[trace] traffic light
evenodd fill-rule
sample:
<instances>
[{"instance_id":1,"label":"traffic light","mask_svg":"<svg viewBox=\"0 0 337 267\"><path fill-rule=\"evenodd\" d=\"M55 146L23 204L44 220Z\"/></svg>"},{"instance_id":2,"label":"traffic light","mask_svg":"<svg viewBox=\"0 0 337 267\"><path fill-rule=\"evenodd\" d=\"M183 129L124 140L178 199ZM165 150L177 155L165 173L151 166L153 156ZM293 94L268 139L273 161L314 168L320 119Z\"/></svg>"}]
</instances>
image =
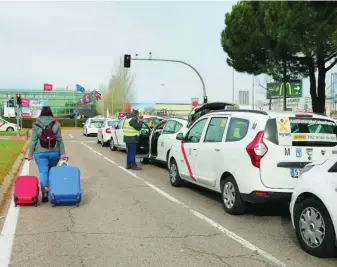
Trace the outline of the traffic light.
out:
<instances>
[{"instance_id":1,"label":"traffic light","mask_svg":"<svg viewBox=\"0 0 337 267\"><path fill-rule=\"evenodd\" d=\"M124 68L130 68L131 64L131 55L124 55Z\"/></svg>"},{"instance_id":2,"label":"traffic light","mask_svg":"<svg viewBox=\"0 0 337 267\"><path fill-rule=\"evenodd\" d=\"M203 99L205 104L206 102L207 104L208 100L207 95L206 97L205 95Z\"/></svg>"},{"instance_id":3,"label":"traffic light","mask_svg":"<svg viewBox=\"0 0 337 267\"><path fill-rule=\"evenodd\" d=\"M22 95L18 94L16 96L16 101L18 106L21 107L22 103L21 100L21 96Z\"/></svg>"}]
</instances>

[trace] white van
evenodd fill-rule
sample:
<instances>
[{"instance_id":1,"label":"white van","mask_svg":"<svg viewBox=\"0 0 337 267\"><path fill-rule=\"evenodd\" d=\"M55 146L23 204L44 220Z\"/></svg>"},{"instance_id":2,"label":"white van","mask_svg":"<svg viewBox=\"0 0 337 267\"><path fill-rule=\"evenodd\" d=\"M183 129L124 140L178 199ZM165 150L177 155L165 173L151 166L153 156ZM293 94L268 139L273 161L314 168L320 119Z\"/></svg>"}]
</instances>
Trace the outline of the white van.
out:
<instances>
[{"instance_id":1,"label":"white van","mask_svg":"<svg viewBox=\"0 0 337 267\"><path fill-rule=\"evenodd\" d=\"M258 203L270 201L281 201L290 202L291 196L296 180L304 166L309 163L337 153L336 123L330 117L310 113L300 114L293 112L278 112L251 110L220 110L210 112L194 120L186 134L178 134L176 139L181 141L173 145L169 157L169 172L171 184L176 187L187 181L221 193L224 209L231 214L243 214L247 203Z\"/></svg>"}]
</instances>

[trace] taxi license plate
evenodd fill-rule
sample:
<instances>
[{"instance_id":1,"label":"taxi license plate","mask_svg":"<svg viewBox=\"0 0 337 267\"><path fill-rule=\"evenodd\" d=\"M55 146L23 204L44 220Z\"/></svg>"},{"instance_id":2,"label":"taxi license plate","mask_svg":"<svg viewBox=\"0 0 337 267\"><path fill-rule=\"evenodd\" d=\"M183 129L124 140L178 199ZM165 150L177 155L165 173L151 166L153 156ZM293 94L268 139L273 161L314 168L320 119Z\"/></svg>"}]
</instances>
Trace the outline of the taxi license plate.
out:
<instances>
[{"instance_id":1,"label":"taxi license plate","mask_svg":"<svg viewBox=\"0 0 337 267\"><path fill-rule=\"evenodd\" d=\"M294 178L298 178L299 177L301 173L301 169L292 168L290 169L291 177Z\"/></svg>"}]
</instances>

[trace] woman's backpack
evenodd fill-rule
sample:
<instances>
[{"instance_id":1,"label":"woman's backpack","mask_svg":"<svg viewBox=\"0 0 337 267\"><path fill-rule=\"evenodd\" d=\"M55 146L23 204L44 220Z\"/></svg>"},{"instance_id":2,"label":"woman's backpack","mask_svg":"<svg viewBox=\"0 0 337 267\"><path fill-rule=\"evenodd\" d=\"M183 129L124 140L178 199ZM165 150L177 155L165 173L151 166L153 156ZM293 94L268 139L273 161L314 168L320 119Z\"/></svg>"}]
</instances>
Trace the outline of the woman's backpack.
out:
<instances>
[{"instance_id":1,"label":"woman's backpack","mask_svg":"<svg viewBox=\"0 0 337 267\"><path fill-rule=\"evenodd\" d=\"M55 147L56 143L56 133L52 132L54 131L52 130L55 123L55 121L54 121L48 126L43 127L38 124L35 125L39 127L43 130L42 131L40 138L39 136L40 141L40 145L44 148L50 149L51 148Z\"/></svg>"}]
</instances>

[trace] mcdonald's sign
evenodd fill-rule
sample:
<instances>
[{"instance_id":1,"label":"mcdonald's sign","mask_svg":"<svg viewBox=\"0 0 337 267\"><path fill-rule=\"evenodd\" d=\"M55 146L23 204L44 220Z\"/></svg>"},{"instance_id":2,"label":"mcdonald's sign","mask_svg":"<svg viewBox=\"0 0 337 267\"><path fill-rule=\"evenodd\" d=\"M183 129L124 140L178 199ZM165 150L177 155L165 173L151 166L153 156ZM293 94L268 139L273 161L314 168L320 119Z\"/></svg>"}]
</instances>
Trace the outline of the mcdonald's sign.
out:
<instances>
[{"instance_id":1,"label":"mcdonald's sign","mask_svg":"<svg viewBox=\"0 0 337 267\"><path fill-rule=\"evenodd\" d=\"M278 98L282 98L284 93L284 89L286 92L286 96L289 97L302 97L303 95L303 91L302 80L296 80L294 81L286 82L286 86L284 88L284 83L279 82L275 82L267 83L267 99L274 98L272 99Z\"/></svg>"},{"instance_id":2,"label":"mcdonald's sign","mask_svg":"<svg viewBox=\"0 0 337 267\"><path fill-rule=\"evenodd\" d=\"M290 83L288 82L287 81L285 91L288 87L288 92L285 93L290 96L292 95L292 88ZM282 87L284 87L284 83L282 83L280 84L279 95L282 96L283 96L284 92L283 93L284 88Z\"/></svg>"}]
</instances>

